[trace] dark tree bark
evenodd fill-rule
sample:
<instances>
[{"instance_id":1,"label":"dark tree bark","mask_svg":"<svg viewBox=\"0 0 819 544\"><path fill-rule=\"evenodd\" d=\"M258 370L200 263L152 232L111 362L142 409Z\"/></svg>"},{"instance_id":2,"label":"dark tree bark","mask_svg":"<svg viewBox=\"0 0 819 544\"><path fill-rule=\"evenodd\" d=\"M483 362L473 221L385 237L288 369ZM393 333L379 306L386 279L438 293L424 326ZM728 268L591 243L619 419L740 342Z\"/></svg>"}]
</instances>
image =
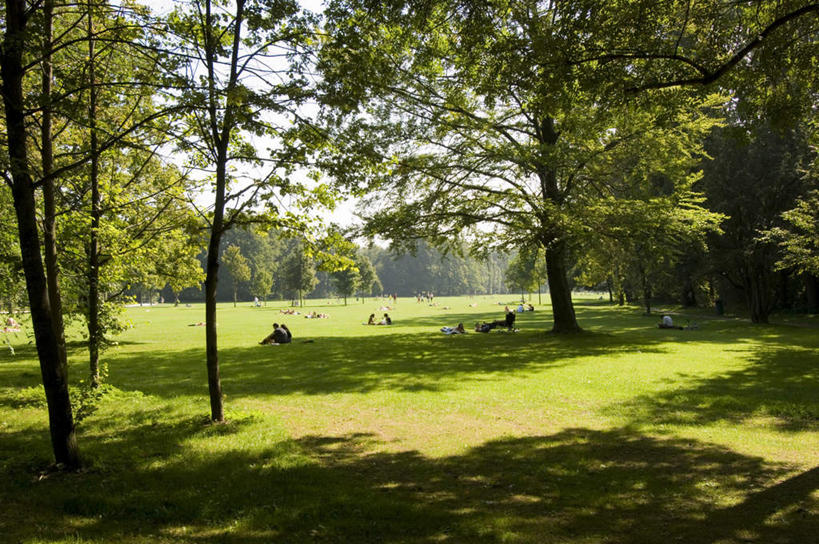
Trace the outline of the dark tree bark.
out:
<instances>
[{"instance_id":1,"label":"dark tree bark","mask_svg":"<svg viewBox=\"0 0 819 544\"><path fill-rule=\"evenodd\" d=\"M205 320L206 326L206 354L211 413L211 420L219 422L224 421L224 415L221 382L218 355L216 320L216 293L218 281L219 259L219 249L223 231L225 180L225 168L217 169L216 203L207 254L205 288L206 310Z\"/></svg>"},{"instance_id":2,"label":"dark tree bark","mask_svg":"<svg viewBox=\"0 0 819 544\"><path fill-rule=\"evenodd\" d=\"M98 136L96 128L97 116L97 90L95 76L95 49L93 19L93 4L89 2L87 8L87 30L89 61L88 71L89 89L89 102L88 106L89 122L90 165L91 207L91 226L89 235L88 258L88 304L87 327L89 335L88 345L91 383L94 387L98 386L100 377L99 370L99 349L100 337L99 310L99 269L100 265L99 242L99 231L101 215L101 197L99 187L99 153Z\"/></svg>"},{"instance_id":3,"label":"dark tree bark","mask_svg":"<svg viewBox=\"0 0 819 544\"><path fill-rule=\"evenodd\" d=\"M809 312L814 314L819 313L819 278L810 274L804 274L803 277L805 282L807 306Z\"/></svg>"},{"instance_id":4,"label":"dark tree bark","mask_svg":"<svg viewBox=\"0 0 819 544\"><path fill-rule=\"evenodd\" d=\"M769 317L772 307L772 297L770 291L768 272L762 271L756 271L752 267L746 275L744 289L749 309L750 318L753 323L758 323L765 324L769 323Z\"/></svg>"},{"instance_id":5,"label":"dark tree bark","mask_svg":"<svg viewBox=\"0 0 819 544\"><path fill-rule=\"evenodd\" d=\"M566 264L567 244L561 233L555 235L542 238L542 244L545 250L545 256L547 271L547 276L553 312L553 333L575 333L581 330L577 322L571 295L571 288L568 281L568 269ZM541 196L545 201L549 201L560 207L565 201L565 193L559 189L556 170L548 165L548 155L542 163L538 165L537 172L541 187ZM545 116L536 128L539 139L545 146L552 147L557 144L559 134L556 130L554 118ZM550 231L550 218L543 218L543 227Z\"/></svg>"},{"instance_id":6,"label":"dark tree bark","mask_svg":"<svg viewBox=\"0 0 819 544\"><path fill-rule=\"evenodd\" d=\"M47 285L54 331L58 344L58 352L61 366L67 366L67 360L62 313L61 295L59 287L56 233L56 224L55 183L51 175L53 167L52 106L51 101L53 85L52 42L53 0L45 0L43 5L42 94L43 113L41 119L41 165L44 179L43 188L43 226L44 258L47 277Z\"/></svg>"},{"instance_id":7,"label":"dark tree bark","mask_svg":"<svg viewBox=\"0 0 819 544\"><path fill-rule=\"evenodd\" d=\"M24 69L22 61L23 49L26 45L27 21L25 0L6 0L6 32L3 40L0 66L9 158L10 181L17 219L21 253L37 350L48 408L51 439L56 462L71 468L79 466L79 457L68 390L67 367L60 358L59 342L55 331L44 268L40 252L40 241L37 226L35 192L27 150L23 88Z\"/></svg>"},{"instance_id":8,"label":"dark tree bark","mask_svg":"<svg viewBox=\"0 0 819 544\"><path fill-rule=\"evenodd\" d=\"M565 262L566 258L566 247L564 242L555 242L547 249L545 257L547 269L547 276L549 284L549 291L553 312L553 333L577 333L581 330L577 322L571 296L571 288L567 279L568 275L568 270Z\"/></svg>"}]
</instances>

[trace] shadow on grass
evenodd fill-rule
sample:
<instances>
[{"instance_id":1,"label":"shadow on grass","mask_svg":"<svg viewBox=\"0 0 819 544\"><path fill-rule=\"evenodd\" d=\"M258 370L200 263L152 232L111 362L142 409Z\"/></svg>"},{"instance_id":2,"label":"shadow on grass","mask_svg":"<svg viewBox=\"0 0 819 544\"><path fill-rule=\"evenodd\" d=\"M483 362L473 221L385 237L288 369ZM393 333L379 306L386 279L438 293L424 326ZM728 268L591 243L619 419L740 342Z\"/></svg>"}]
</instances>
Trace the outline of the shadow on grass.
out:
<instances>
[{"instance_id":1,"label":"shadow on grass","mask_svg":"<svg viewBox=\"0 0 819 544\"><path fill-rule=\"evenodd\" d=\"M749 354L749 366L714 377L694 380L692 384L666 392L638 397L629 403L611 408L619 413L626 412L635 421L680 425L703 425L721 421L738 423L756 416L771 417L778 428L785 431L819 430L819 355L816 350L805 347L770 347L756 350Z\"/></svg>"},{"instance_id":2,"label":"shadow on grass","mask_svg":"<svg viewBox=\"0 0 819 544\"><path fill-rule=\"evenodd\" d=\"M591 333L565 337L542 333L511 333L504 331L494 331L488 334L477 333L449 336L440 333L388 334L372 338L340 337L322 337L309 344L297 339L293 344L278 346L253 346L220 350L220 360L224 389L230 395L277 394L323 394L343 392L365 392L381 389L391 389L403 391L440 390L453 386L453 379L484 379L493 374L535 370L572 364L577 357L605 356L619 350L632 349L631 341L610 335ZM110 381L119 388L139 390L147 394L170 396L182 394L202 394L206 383L203 350L160 351L145 355L121 354L111 366ZM643 351L652 351L650 345L643 345Z\"/></svg>"},{"instance_id":3,"label":"shadow on grass","mask_svg":"<svg viewBox=\"0 0 819 544\"><path fill-rule=\"evenodd\" d=\"M686 543L738 542L753 539L760 542L810 542L819 532L819 503L813 494L819 486L819 467L799 474L706 443L646 436L628 428L605 431L577 428L551 435L490 441L463 454L432 460L412 451L397 453L376 452L374 438L368 435L312 436L297 440L255 445L255 449L220 449L213 453L189 452L185 441L211 433L211 428L191 419L153 424L147 420L118 434L116 443L85 436L86 451L107 464L82 474L57 474L38 482L29 474L0 489L4 510L0 517L0 531L14 542L78 537L108 542L396 542L667 542L670 537ZM29 446L25 435L10 436L21 447ZM229 432L244 433L243 422ZM207 435L217 441L231 438Z\"/></svg>"}]
</instances>

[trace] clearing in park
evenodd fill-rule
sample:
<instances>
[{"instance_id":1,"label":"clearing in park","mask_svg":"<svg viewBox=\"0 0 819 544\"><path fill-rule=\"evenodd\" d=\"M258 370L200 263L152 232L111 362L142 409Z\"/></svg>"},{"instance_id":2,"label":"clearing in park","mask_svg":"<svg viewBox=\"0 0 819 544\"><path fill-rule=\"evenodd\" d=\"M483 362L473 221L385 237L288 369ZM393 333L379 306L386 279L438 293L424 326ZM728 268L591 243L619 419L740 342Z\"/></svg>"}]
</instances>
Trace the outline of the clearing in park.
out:
<instances>
[{"instance_id":1,"label":"clearing in park","mask_svg":"<svg viewBox=\"0 0 819 544\"><path fill-rule=\"evenodd\" d=\"M635 307L617 308L594 297L578 298L577 315L585 333L565 337L548 334L551 314L547 305L517 316L518 332L473 333L475 322L502 319L506 297L442 298L435 307L402 297L395 303L373 299L344 306L314 301L298 315L282 315L284 304L220 306L218 317L221 367L228 423L210 425L204 347L203 307L162 305L127 310L133 325L102 358L108 363L107 392L77 428L85 469L78 473L47 472L51 457L46 410L34 347L26 333L9 334L0 358L0 541L14 543L516 542L819 543L819 341L816 321L751 327L744 319L675 315L677 323L698 322L695 330L659 330L659 316L645 317ZM76 330L69 340L72 385L87 375L83 339ZM274 322L287 323L295 336L291 345L259 346ZM370 312L380 317L388 304L393 326L364 326ZM464 323L468 334L445 336L439 328ZM304 311L330 314L328 319L304 319Z\"/></svg>"}]
</instances>

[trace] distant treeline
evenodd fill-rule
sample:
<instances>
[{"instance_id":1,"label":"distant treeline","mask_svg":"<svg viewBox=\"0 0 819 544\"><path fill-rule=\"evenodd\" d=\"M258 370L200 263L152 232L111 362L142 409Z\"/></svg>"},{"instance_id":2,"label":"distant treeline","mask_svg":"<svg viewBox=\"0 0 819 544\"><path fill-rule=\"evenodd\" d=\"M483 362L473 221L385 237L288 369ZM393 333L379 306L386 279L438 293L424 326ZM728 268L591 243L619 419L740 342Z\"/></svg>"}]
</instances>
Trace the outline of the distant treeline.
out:
<instances>
[{"instance_id":1,"label":"distant treeline","mask_svg":"<svg viewBox=\"0 0 819 544\"><path fill-rule=\"evenodd\" d=\"M359 254L372 263L378 279L373 288L365 293L354 293L363 296L379 296L383 294L395 294L404 297L426 292L439 296L471 294L509 293L505 278L511 255L495 252L483 260L467 255L444 254L423 241L418 243L414 253L396 253L376 245L359 249ZM303 257L315 275L315 286L304 298L327 298L341 295L333 282L331 273L320 269L321 264L303 255L305 248L298 240L283 238L277 232L259 233L238 229L226 233L222 250L235 245L248 262L252 278L264 270L270 273L272 282L266 298L280 300L296 300L298 296L289 265ZM232 301L234 279L230 268L222 266L216 298L221 302ZM238 300L247 301L265 298L254 291L252 281L238 282ZM180 302L200 302L205 299L202 287L184 289L179 295ZM137 285L132 292L135 297L146 302L157 296L155 291L142 290ZM169 287L165 287L160 294L165 301L174 301L174 294ZM204 261L204 252L199 259Z\"/></svg>"}]
</instances>

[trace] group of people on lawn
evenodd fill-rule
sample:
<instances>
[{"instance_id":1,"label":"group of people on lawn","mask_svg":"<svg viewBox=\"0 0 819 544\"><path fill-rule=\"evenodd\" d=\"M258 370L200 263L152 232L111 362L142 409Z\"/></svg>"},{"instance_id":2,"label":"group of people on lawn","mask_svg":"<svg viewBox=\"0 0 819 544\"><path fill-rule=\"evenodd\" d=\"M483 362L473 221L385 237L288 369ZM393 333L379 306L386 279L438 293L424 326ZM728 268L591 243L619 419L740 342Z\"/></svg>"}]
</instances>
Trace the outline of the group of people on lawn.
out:
<instances>
[{"instance_id":1,"label":"group of people on lawn","mask_svg":"<svg viewBox=\"0 0 819 544\"><path fill-rule=\"evenodd\" d=\"M505 318L502 320L498 320L490 322L477 322L475 325L475 332L487 333L496 328L503 327L510 331L514 331L514 325L516 317L516 310L511 310L507 306L505 309ZM263 339L259 344L270 345L274 345L292 343L292 334L286 325L274 323L274 328L273 332ZM370 314L366 325L392 325L392 320L386 311L380 321L376 321L375 313ZM450 335L466 333L463 323L459 323L454 327L445 326L440 329L444 334ZM523 304L520 305L519 312L523 311ZM534 311L533 307L530 305L529 311Z\"/></svg>"}]
</instances>

